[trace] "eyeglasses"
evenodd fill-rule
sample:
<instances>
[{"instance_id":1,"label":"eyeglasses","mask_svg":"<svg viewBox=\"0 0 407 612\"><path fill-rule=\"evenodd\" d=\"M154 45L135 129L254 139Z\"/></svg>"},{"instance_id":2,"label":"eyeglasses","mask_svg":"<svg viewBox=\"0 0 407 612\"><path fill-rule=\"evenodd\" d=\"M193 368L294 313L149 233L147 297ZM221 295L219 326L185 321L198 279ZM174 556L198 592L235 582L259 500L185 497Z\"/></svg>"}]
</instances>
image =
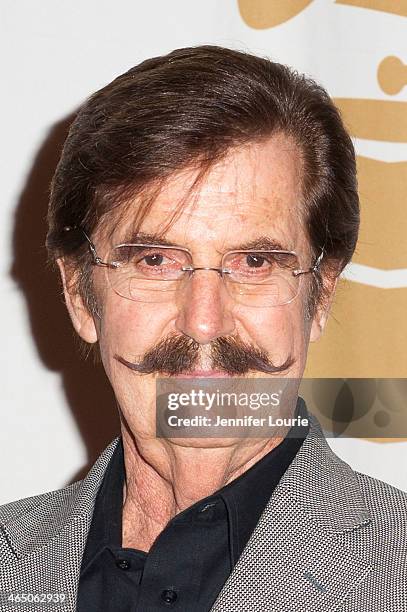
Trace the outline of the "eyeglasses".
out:
<instances>
[{"instance_id":1,"label":"eyeglasses","mask_svg":"<svg viewBox=\"0 0 407 612\"><path fill-rule=\"evenodd\" d=\"M197 267L193 265L191 252L187 248L153 244L129 243L119 244L111 249L106 261L102 261L97 252L94 244L86 233L80 228L75 228L81 230L87 241L95 265L105 268L108 282L111 288L121 297L140 302L166 302L171 300L179 287L198 271L213 271L219 274L224 281L228 292L234 300L246 306L259 307L280 306L292 302L299 293L302 277L307 274L317 272L324 254L323 249L312 267L304 270L300 268L298 257L294 251L276 250L236 250L227 252L222 256L221 267ZM74 229L68 226L66 230Z\"/></svg>"}]
</instances>

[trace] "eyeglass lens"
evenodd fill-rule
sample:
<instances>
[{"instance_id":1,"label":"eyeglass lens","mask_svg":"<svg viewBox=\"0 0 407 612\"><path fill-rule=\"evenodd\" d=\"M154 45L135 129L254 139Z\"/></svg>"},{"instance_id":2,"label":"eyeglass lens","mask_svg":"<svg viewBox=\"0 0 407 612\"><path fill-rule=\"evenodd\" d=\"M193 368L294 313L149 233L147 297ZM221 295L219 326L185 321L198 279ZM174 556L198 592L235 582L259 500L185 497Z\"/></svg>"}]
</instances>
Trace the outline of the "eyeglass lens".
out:
<instances>
[{"instance_id":1,"label":"eyeglass lens","mask_svg":"<svg viewBox=\"0 0 407 612\"><path fill-rule=\"evenodd\" d=\"M172 294L182 285L181 281L188 279L192 273L189 269L194 267L189 251L177 248L146 245L134 245L126 244L113 248L108 261L115 263L114 267L106 268L110 286L121 296L135 301L150 302L164 302L173 299ZM224 255L222 261L223 278L231 296L242 304L260 307L281 305L289 302L297 296L301 277L292 274L299 266L296 255L288 252L258 251L232 251Z\"/></svg>"}]
</instances>

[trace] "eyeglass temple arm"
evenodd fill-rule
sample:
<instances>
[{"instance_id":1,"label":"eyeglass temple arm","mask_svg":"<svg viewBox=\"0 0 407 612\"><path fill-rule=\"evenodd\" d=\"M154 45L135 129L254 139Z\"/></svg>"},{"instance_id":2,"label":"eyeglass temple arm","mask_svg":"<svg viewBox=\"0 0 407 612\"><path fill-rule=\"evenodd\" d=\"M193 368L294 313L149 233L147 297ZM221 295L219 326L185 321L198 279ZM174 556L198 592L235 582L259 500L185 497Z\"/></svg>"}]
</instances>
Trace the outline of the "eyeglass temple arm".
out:
<instances>
[{"instance_id":1,"label":"eyeglass temple arm","mask_svg":"<svg viewBox=\"0 0 407 612\"><path fill-rule=\"evenodd\" d=\"M294 272L295 276L298 276L303 274L307 274L313 272L317 272L324 255L324 249L322 249L320 254L316 260L313 266L306 270L297 270Z\"/></svg>"},{"instance_id":2,"label":"eyeglass temple arm","mask_svg":"<svg viewBox=\"0 0 407 612\"><path fill-rule=\"evenodd\" d=\"M322 249L320 254L315 262L313 267L311 269L312 271L316 271L320 268L319 267L324 255L324 249Z\"/></svg>"},{"instance_id":3,"label":"eyeglass temple arm","mask_svg":"<svg viewBox=\"0 0 407 612\"><path fill-rule=\"evenodd\" d=\"M75 226L65 226L63 231L70 231L74 229L80 230L87 241L90 250L94 260L94 264L97 265L107 267L116 267L111 264L102 260L97 253L96 248L94 244L87 234L81 227Z\"/></svg>"}]
</instances>

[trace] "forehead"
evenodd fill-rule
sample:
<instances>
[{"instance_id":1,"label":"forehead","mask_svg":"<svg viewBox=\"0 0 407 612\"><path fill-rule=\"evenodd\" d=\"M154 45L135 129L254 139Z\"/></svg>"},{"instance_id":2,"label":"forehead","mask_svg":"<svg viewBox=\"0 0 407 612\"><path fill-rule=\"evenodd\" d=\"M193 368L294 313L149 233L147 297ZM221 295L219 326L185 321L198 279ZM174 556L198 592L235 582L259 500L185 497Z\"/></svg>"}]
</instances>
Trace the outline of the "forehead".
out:
<instances>
[{"instance_id":1,"label":"forehead","mask_svg":"<svg viewBox=\"0 0 407 612\"><path fill-rule=\"evenodd\" d=\"M197 169L188 169L171 176L163 186L140 227L140 232L145 235L164 235L167 240L194 250L210 245L221 250L227 248L238 248L241 243L254 240L259 236L267 236L279 243L283 248L294 249L306 239L301 200L302 159L298 148L292 140L285 135L279 134L265 141L251 144L233 149L219 162L213 166L201 181L194 185L197 174ZM137 199L127 209L125 217L117 225L113 235L113 241L134 239L134 213L138 204ZM176 216L168 228L168 222L177 211Z\"/></svg>"}]
</instances>

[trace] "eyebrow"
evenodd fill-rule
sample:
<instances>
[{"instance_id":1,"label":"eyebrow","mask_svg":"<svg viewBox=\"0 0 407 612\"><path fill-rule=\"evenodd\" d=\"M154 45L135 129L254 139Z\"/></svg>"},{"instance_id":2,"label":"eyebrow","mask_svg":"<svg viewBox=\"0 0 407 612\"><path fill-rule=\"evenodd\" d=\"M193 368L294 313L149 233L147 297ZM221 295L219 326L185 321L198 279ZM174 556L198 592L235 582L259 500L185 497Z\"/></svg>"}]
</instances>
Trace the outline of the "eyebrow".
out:
<instances>
[{"instance_id":1,"label":"eyebrow","mask_svg":"<svg viewBox=\"0 0 407 612\"><path fill-rule=\"evenodd\" d=\"M252 250L274 250L291 251L292 249L285 247L278 241L268 236L263 235L252 240L234 244L228 246L227 251ZM136 234L128 234L119 244L148 244L186 248L160 235L143 232L139 232Z\"/></svg>"}]
</instances>

